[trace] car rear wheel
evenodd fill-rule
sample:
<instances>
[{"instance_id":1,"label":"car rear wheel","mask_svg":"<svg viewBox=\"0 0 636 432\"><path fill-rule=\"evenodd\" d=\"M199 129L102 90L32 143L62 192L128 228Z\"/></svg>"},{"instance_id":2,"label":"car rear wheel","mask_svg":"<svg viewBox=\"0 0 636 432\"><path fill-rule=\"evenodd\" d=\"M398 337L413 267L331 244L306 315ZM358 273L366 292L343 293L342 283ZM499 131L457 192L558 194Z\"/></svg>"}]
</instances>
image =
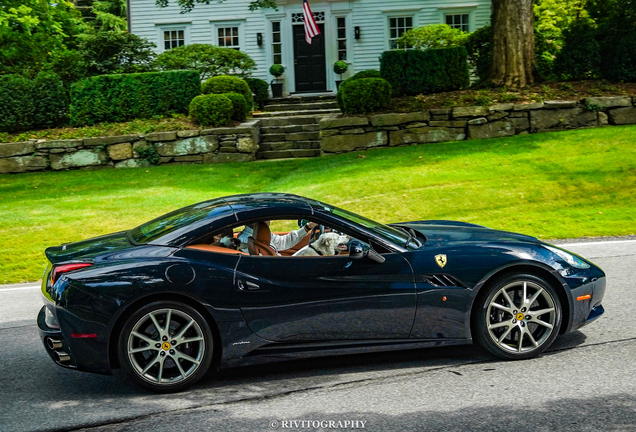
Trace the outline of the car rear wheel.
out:
<instances>
[{"instance_id":1,"label":"car rear wheel","mask_svg":"<svg viewBox=\"0 0 636 432\"><path fill-rule=\"evenodd\" d=\"M120 335L118 350L120 363L132 379L142 387L157 392L164 393L181 391L199 381L206 373L212 361L213 345L213 337L207 322L197 310L181 302L156 302L147 305L135 312L126 322Z\"/></svg>"},{"instance_id":2,"label":"car rear wheel","mask_svg":"<svg viewBox=\"0 0 636 432\"><path fill-rule=\"evenodd\" d=\"M535 357L547 349L558 335L562 318L562 310L558 295L553 287L546 281L536 276L528 274L519 274L505 277L491 285L481 299L474 324L474 337L482 347L499 357L509 359L525 359Z\"/></svg>"}]
</instances>

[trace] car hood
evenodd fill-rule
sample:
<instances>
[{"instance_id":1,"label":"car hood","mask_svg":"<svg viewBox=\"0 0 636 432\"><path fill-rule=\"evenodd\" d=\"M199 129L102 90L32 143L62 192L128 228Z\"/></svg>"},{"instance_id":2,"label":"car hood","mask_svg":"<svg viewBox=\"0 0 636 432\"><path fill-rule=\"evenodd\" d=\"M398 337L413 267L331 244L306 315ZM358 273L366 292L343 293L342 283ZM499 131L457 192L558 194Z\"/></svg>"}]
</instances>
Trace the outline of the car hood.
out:
<instances>
[{"instance_id":1,"label":"car hood","mask_svg":"<svg viewBox=\"0 0 636 432\"><path fill-rule=\"evenodd\" d=\"M132 247L131 243L127 239L125 231L111 234L71 243L64 244L60 246L50 247L45 250L45 253L50 262L54 264L56 263L81 259L91 259L106 252L112 252Z\"/></svg>"},{"instance_id":2,"label":"car hood","mask_svg":"<svg viewBox=\"0 0 636 432\"><path fill-rule=\"evenodd\" d=\"M528 243L541 244L541 241L534 237L512 232L496 230L473 224L453 221L416 221L392 224L414 229L424 235L427 240L425 244L428 246L434 246L440 244L446 244L454 242L507 242Z\"/></svg>"}]
</instances>

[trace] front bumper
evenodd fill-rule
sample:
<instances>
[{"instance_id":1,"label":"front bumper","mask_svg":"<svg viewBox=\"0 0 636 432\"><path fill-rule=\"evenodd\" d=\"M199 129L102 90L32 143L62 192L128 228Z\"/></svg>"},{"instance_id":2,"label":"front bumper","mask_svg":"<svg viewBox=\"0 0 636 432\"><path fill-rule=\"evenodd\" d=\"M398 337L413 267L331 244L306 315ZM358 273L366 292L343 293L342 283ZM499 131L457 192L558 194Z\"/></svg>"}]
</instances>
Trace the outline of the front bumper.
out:
<instances>
[{"instance_id":1,"label":"front bumper","mask_svg":"<svg viewBox=\"0 0 636 432\"><path fill-rule=\"evenodd\" d=\"M571 299L572 307L571 309L570 324L565 332L570 332L576 330L598 319L604 312L602 304L606 286L606 277L600 277L594 281L580 286L578 288L571 290L572 300Z\"/></svg>"}]
</instances>

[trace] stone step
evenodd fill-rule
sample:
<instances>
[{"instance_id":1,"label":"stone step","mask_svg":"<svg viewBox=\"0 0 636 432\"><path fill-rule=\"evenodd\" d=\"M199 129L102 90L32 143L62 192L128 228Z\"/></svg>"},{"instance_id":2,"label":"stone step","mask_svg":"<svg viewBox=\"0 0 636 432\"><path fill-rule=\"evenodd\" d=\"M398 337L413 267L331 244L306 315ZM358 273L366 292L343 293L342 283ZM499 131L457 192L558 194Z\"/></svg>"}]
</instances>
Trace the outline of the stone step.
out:
<instances>
[{"instance_id":1,"label":"stone step","mask_svg":"<svg viewBox=\"0 0 636 432\"><path fill-rule=\"evenodd\" d=\"M264 128L275 127L280 127L298 125L318 125L321 119L328 116L334 114L325 115L319 114L321 115L299 116L294 116L266 117L260 119L260 126Z\"/></svg>"},{"instance_id":2,"label":"stone step","mask_svg":"<svg viewBox=\"0 0 636 432\"><path fill-rule=\"evenodd\" d=\"M261 152L257 153L257 159L282 159L297 158L316 157L320 156L320 149L290 149L288 150L269 151Z\"/></svg>"},{"instance_id":3,"label":"stone step","mask_svg":"<svg viewBox=\"0 0 636 432\"><path fill-rule=\"evenodd\" d=\"M262 134L260 136L260 142L271 142L294 141L303 141L320 140L320 131L300 131L302 132L284 133Z\"/></svg>"},{"instance_id":4,"label":"stone step","mask_svg":"<svg viewBox=\"0 0 636 432\"><path fill-rule=\"evenodd\" d=\"M290 150L301 150L316 149L320 149L320 140L313 140L311 141L293 141L275 142L259 143L259 153L271 151Z\"/></svg>"},{"instance_id":5,"label":"stone step","mask_svg":"<svg viewBox=\"0 0 636 432\"><path fill-rule=\"evenodd\" d=\"M279 134L284 133L307 132L313 132L321 130L319 124L307 124L303 125L291 125L279 126L261 127L261 134Z\"/></svg>"},{"instance_id":6,"label":"stone step","mask_svg":"<svg viewBox=\"0 0 636 432\"><path fill-rule=\"evenodd\" d=\"M341 112L340 109L319 109L315 110L295 111L262 112L257 112L252 114L253 118L258 119L262 118L277 117L291 117L296 116L319 115L324 115L337 114Z\"/></svg>"},{"instance_id":7,"label":"stone step","mask_svg":"<svg viewBox=\"0 0 636 432\"><path fill-rule=\"evenodd\" d=\"M323 95L307 96L302 96L298 95L281 98L273 98L268 100L267 104L287 104L306 103L336 100L336 94L332 93L327 93Z\"/></svg>"},{"instance_id":8,"label":"stone step","mask_svg":"<svg viewBox=\"0 0 636 432\"><path fill-rule=\"evenodd\" d=\"M295 111L304 111L322 109L337 109L338 105L335 100L331 101L308 103L300 103L292 104L288 103L282 104L269 104L264 107L265 112Z\"/></svg>"}]
</instances>

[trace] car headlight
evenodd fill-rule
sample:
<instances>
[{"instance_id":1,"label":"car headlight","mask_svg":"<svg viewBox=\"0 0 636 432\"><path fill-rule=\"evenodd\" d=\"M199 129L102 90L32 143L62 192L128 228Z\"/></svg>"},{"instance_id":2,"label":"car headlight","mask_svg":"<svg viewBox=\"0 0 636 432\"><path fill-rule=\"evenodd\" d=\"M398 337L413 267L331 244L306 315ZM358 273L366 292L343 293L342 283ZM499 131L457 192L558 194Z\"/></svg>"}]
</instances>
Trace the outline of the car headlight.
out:
<instances>
[{"instance_id":1,"label":"car headlight","mask_svg":"<svg viewBox=\"0 0 636 432\"><path fill-rule=\"evenodd\" d=\"M581 259L564 250L554 247L548 246L544 246L549 250L557 255L561 258L571 266L575 268L582 269L586 269L591 266Z\"/></svg>"}]
</instances>

